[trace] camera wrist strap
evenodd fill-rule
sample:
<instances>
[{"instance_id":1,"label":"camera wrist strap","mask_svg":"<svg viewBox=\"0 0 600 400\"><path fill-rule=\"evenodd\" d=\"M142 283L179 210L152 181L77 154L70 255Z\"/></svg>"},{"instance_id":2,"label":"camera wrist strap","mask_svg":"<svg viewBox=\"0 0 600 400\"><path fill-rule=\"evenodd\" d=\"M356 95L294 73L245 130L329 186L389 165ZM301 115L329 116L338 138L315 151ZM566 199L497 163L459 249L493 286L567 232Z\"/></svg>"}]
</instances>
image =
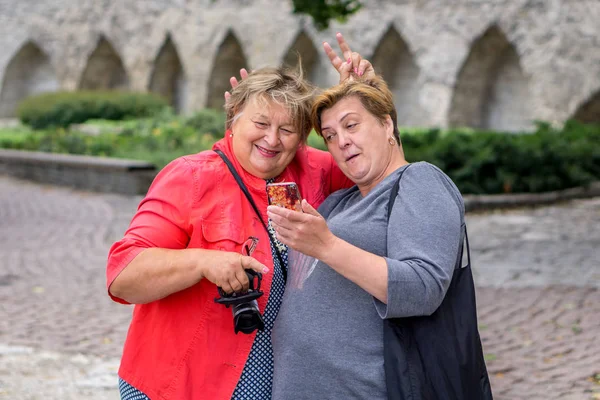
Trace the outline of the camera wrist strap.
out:
<instances>
[{"instance_id":1,"label":"camera wrist strap","mask_svg":"<svg viewBox=\"0 0 600 400\"><path fill-rule=\"evenodd\" d=\"M238 184L240 188L250 203L255 212L268 235L272 245L274 248L278 258L284 281L284 285L287 281L287 271L284 264L283 259L280 253L276 243L275 239L269 230L260 213L251 195L243 181L225 154L220 150L214 150L221 158L225 163Z\"/></svg>"}]
</instances>

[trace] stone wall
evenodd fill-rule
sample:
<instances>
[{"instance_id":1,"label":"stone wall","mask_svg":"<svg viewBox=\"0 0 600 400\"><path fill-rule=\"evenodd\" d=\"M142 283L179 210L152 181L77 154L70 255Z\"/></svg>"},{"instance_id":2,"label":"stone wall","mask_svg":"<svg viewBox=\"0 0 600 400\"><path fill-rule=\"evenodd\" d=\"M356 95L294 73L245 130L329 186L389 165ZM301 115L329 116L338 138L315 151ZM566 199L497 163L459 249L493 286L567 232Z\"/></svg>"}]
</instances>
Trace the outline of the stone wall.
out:
<instances>
[{"instance_id":1,"label":"stone wall","mask_svg":"<svg viewBox=\"0 0 600 400\"><path fill-rule=\"evenodd\" d=\"M322 41L335 42L335 32L342 31L356 51L371 59L390 84L395 94L400 123L409 126L467 126L506 130L528 129L536 119L559 123L573 117L589 122L600 121L600 1L591 0L367 0L365 7L345 24L334 23L328 31L316 32L308 17L293 16L289 0L32 0L24 1L0 0L0 117L12 116L19 100L27 95L54 89L75 90L81 88L126 88L163 94L182 113L206 107L222 107L223 93L229 86L228 78L242 67L250 68L296 62L296 52L300 53L308 77L321 87L336 83L336 76L322 50Z\"/></svg>"},{"instance_id":2,"label":"stone wall","mask_svg":"<svg viewBox=\"0 0 600 400\"><path fill-rule=\"evenodd\" d=\"M31 95L44 92L57 90L59 86L54 69L47 55L37 46L31 42L27 42L18 51L5 69L2 90L0 93L0 117L9 117L13 115L15 108L20 100Z\"/></svg>"}]
</instances>

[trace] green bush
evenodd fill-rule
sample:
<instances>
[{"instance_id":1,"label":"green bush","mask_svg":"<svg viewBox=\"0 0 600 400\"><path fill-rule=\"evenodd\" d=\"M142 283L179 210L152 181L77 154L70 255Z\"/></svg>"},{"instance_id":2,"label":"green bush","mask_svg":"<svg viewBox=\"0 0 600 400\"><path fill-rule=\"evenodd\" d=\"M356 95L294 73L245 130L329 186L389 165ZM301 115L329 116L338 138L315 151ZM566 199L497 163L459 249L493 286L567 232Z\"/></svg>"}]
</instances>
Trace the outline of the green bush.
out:
<instances>
[{"instance_id":1,"label":"green bush","mask_svg":"<svg viewBox=\"0 0 600 400\"><path fill-rule=\"evenodd\" d=\"M403 135L402 139L406 157L410 161L424 160L436 165L450 176L463 193L484 194L553 191L587 184L600 178L600 126L581 124L570 120L562 129L554 129L549 124L539 123L535 132L530 134L515 134L461 130L443 132L435 129L417 133Z\"/></svg>"},{"instance_id":2,"label":"green bush","mask_svg":"<svg viewBox=\"0 0 600 400\"><path fill-rule=\"evenodd\" d=\"M584 185L596 180L600 180L600 125L586 125L573 121L568 121L562 129L556 129L545 123L539 123L534 133L515 134L463 129L443 131L439 129L401 129L401 138L406 158L411 162L427 161L439 167L451 177L463 194L491 194L554 191ZM315 134L308 137L310 146L324 148L322 139Z\"/></svg>"},{"instance_id":3,"label":"green bush","mask_svg":"<svg viewBox=\"0 0 600 400\"><path fill-rule=\"evenodd\" d=\"M323 138L319 136L316 132L316 131L312 130L309 135L307 139L307 144L312 147L323 150L327 151L327 147Z\"/></svg>"},{"instance_id":4,"label":"green bush","mask_svg":"<svg viewBox=\"0 0 600 400\"><path fill-rule=\"evenodd\" d=\"M530 192L542 192L584 185L600 179L600 125L585 125L570 121L561 129L554 128L547 124L540 123L534 133L518 134L483 132L466 129L444 131L437 129L413 129L400 131L406 158L412 162L424 160L438 166L448 174L464 194L484 194ZM107 130L95 136L61 128L36 131L26 128L0 130L0 147L20 149L138 159L152 162L160 168L177 157L209 149L224 133L224 115L217 111L205 110L188 117L176 116L167 108L148 118L106 124L101 121L93 121L93 125L107 125ZM312 132L307 142L311 146L326 149L322 138Z\"/></svg>"},{"instance_id":5,"label":"green bush","mask_svg":"<svg viewBox=\"0 0 600 400\"><path fill-rule=\"evenodd\" d=\"M223 137L226 118L224 113L218 110L212 109L206 109L199 111L184 120L183 124L187 127L193 128L200 133L208 133L212 135L216 138L219 138Z\"/></svg>"},{"instance_id":6,"label":"green bush","mask_svg":"<svg viewBox=\"0 0 600 400\"><path fill-rule=\"evenodd\" d=\"M122 120L128 118L133 118L150 116L168 106L165 100L156 95L147 93L136 93L112 91L82 91L78 92L62 92L46 93L26 98L18 105L17 114L21 121L35 129L43 129L55 127L66 127L74 123L82 123L90 119Z\"/></svg>"}]
</instances>

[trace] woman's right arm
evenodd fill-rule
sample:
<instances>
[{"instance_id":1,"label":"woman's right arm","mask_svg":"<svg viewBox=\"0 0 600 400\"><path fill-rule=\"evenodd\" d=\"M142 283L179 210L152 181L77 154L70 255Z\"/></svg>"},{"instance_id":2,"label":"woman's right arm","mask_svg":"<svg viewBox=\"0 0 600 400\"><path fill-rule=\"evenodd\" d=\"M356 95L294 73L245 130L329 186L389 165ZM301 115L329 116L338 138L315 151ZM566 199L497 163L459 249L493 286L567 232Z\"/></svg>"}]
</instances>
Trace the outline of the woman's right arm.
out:
<instances>
[{"instance_id":1,"label":"woman's right arm","mask_svg":"<svg viewBox=\"0 0 600 400\"><path fill-rule=\"evenodd\" d=\"M249 282L244 270L250 268L262 273L267 272L266 267L254 259L237 253L213 250L187 248L192 228L190 220L196 177L185 159L180 158L167 165L156 177L146 196L142 201L123 239L115 243L110 249L107 266L107 284L109 293L114 300L123 303L146 303L157 300L190 287L205 278L221 287L227 292L247 290Z\"/></svg>"},{"instance_id":2,"label":"woman's right arm","mask_svg":"<svg viewBox=\"0 0 600 400\"><path fill-rule=\"evenodd\" d=\"M151 302L188 288L199 282L202 278L206 278L228 293L248 290L248 279L243 271L250 268L264 274L269 271L255 259L231 252L201 249L181 249L177 250L160 248L148 248L141 251L114 280L109 289L111 295L128 303L137 304L142 304Z\"/></svg>"}]
</instances>

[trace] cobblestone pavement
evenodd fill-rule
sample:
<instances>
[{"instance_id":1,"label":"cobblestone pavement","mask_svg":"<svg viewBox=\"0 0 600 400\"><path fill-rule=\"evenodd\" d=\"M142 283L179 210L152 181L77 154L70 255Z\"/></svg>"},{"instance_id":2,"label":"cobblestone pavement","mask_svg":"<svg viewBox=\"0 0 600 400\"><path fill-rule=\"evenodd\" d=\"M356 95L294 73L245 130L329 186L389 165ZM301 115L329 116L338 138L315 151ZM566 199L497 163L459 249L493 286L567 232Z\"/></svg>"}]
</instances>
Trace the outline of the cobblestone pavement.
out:
<instances>
[{"instance_id":1,"label":"cobblestone pavement","mask_svg":"<svg viewBox=\"0 0 600 400\"><path fill-rule=\"evenodd\" d=\"M124 232L140 198L82 192L20 181L0 176L0 399L70 399L117 400L116 369L131 313L131 307L114 304L106 297L104 268L108 246ZM600 399L600 265L600 197L547 207L468 215L468 222L478 295L481 334L496 400L541 399Z\"/></svg>"}]
</instances>

